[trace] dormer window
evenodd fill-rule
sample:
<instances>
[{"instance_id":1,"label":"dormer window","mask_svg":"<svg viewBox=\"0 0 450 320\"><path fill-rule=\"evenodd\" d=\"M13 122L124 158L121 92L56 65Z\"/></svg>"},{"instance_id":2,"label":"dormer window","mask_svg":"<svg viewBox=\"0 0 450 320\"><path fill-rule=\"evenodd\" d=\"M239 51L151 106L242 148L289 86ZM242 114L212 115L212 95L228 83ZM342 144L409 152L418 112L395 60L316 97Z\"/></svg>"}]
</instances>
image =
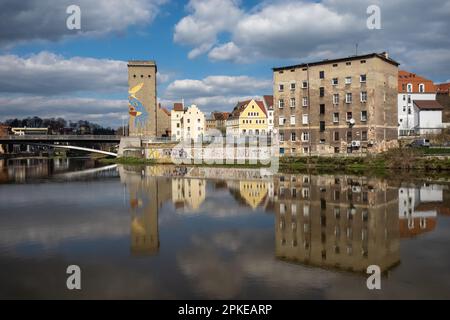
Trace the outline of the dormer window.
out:
<instances>
[{"instance_id":1,"label":"dormer window","mask_svg":"<svg viewBox=\"0 0 450 320\"><path fill-rule=\"evenodd\" d=\"M419 91L420 93L424 93L425 91L425 85L421 83L420 85L419 83Z\"/></svg>"}]
</instances>

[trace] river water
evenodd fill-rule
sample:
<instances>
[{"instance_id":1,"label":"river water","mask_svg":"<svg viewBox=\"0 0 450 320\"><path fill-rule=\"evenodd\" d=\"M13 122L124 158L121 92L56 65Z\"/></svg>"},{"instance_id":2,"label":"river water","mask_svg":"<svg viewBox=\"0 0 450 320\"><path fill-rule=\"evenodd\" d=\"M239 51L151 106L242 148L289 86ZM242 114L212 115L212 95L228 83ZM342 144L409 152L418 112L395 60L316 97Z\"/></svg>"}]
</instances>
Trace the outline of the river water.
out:
<instances>
[{"instance_id":1,"label":"river water","mask_svg":"<svg viewBox=\"0 0 450 320\"><path fill-rule=\"evenodd\" d=\"M10 159L0 161L0 298L38 299L57 298L70 299L89 298L112 299L122 298L157 299L391 299L450 299L450 191L447 182L421 181L413 177L381 178L341 175L282 174L261 177L258 170L207 168L181 168L166 166L101 166L88 159ZM81 290L67 290L68 265L78 265L81 270ZM366 270L369 265L377 265L381 272L381 290L369 290L366 283L368 276Z\"/></svg>"}]
</instances>

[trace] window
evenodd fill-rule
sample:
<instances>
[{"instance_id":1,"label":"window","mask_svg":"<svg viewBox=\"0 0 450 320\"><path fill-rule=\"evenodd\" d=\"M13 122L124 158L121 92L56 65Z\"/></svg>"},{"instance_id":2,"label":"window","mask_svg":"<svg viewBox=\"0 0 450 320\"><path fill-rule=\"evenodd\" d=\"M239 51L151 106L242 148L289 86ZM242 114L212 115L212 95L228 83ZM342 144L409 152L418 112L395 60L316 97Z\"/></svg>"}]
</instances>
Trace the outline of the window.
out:
<instances>
[{"instance_id":1,"label":"window","mask_svg":"<svg viewBox=\"0 0 450 320\"><path fill-rule=\"evenodd\" d=\"M350 77L346 77L345 80L345 84L351 84L352 82L352 78Z\"/></svg>"},{"instance_id":2,"label":"window","mask_svg":"<svg viewBox=\"0 0 450 320\"><path fill-rule=\"evenodd\" d=\"M339 113L333 113L333 123L338 123L339 121Z\"/></svg>"},{"instance_id":3,"label":"window","mask_svg":"<svg viewBox=\"0 0 450 320\"><path fill-rule=\"evenodd\" d=\"M280 142L282 142L284 141L284 133L280 133L279 136L280 140L279 138ZM280 152L281 154L281 151Z\"/></svg>"},{"instance_id":4,"label":"window","mask_svg":"<svg viewBox=\"0 0 450 320\"><path fill-rule=\"evenodd\" d=\"M425 85L423 84L419 84L419 91L420 93L424 93L425 91Z\"/></svg>"},{"instance_id":5,"label":"window","mask_svg":"<svg viewBox=\"0 0 450 320\"><path fill-rule=\"evenodd\" d=\"M290 106L291 108L295 108L295 104L296 104L295 98L290 98Z\"/></svg>"},{"instance_id":6,"label":"window","mask_svg":"<svg viewBox=\"0 0 450 320\"><path fill-rule=\"evenodd\" d=\"M360 63L362 64L366 63L366 60L361 60Z\"/></svg>"},{"instance_id":7,"label":"window","mask_svg":"<svg viewBox=\"0 0 450 320\"><path fill-rule=\"evenodd\" d=\"M351 65L351 62L346 62L347 67L348 66Z\"/></svg>"},{"instance_id":8,"label":"window","mask_svg":"<svg viewBox=\"0 0 450 320\"><path fill-rule=\"evenodd\" d=\"M320 87L319 89L320 95L320 97L324 97L324 90L325 88L324 87Z\"/></svg>"},{"instance_id":9,"label":"window","mask_svg":"<svg viewBox=\"0 0 450 320\"><path fill-rule=\"evenodd\" d=\"M411 102L411 95L408 95L407 103L410 104Z\"/></svg>"},{"instance_id":10,"label":"window","mask_svg":"<svg viewBox=\"0 0 450 320\"><path fill-rule=\"evenodd\" d=\"M339 94L333 94L333 103L334 105L338 105L339 103Z\"/></svg>"},{"instance_id":11,"label":"window","mask_svg":"<svg viewBox=\"0 0 450 320\"><path fill-rule=\"evenodd\" d=\"M308 89L308 82L307 81L303 81L302 84L302 88L306 89L307 87Z\"/></svg>"},{"instance_id":12,"label":"window","mask_svg":"<svg viewBox=\"0 0 450 320\"><path fill-rule=\"evenodd\" d=\"M347 112L346 114L347 118L346 116L347 121L351 121L349 120L352 119L352 112Z\"/></svg>"},{"instance_id":13,"label":"window","mask_svg":"<svg viewBox=\"0 0 450 320\"><path fill-rule=\"evenodd\" d=\"M302 119L302 123L303 125L307 125L309 123L309 119L308 114L303 114Z\"/></svg>"},{"instance_id":14,"label":"window","mask_svg":"<svg viewBox=\"0 0 450 320\"><path fill-rule=\"evenodd\" d=\"M347 104L352 103L352 93L346 93L346 102Z\"/></svg>"},{"instance_id":15,"label":"window","mask_svg":"<svg viewBox=\"0 0 450 320\"><path fill-rule=\"evenodd\" d=\"M279 109L280 108L284 108L284 100L282 99L281 98L278 102Z\"/></svg>"},{"instance_id":16,"label":"window","mask_svg":"<svg viewBox=\"0 0 450 320\"><path fill-rule=\"evenodd\" d=\"M294 83L293 81L290 85L291 92L292 91L294 91L296 87L295 81Z\"/></svg>"},{"instance_id":17,"label":"window","mask_svg":"<svg viewBox=\"0 0 450 320\"><path fill-rule=\"evenodd\" d=\"M340 151L339 147L334 147L334 153L339 153Z\"/></svg>"},{"instance_id":18,"label":"window","mask_svg":"<svg viewBox=\"0 0 450 320\"><path fill-rule=\"evenodd\" d=\"M295 115L291 115L290 118L290 123L291 125L295 125L296 122Z\"/></svg>"},{"instance_id":19,"label":"window","mask_svg":"<svg viewBox=\"0 0 450 320\"><path fill-rule=\"evenodd\" d=\"M308 98L307 97L303 97L302 102L303 107L307 107L308 105Z\"/></svg>"},{"instance_id":20,"label":"window","mask_svg":"<svg viewBox=\"0 0 450 320\"><path fill-rule=\"evenodd\" d=\"M319 73L319 77L320 79L324 79L324 71L320 71Z\"/></svg>"},{"instance_id":21,"label":"window","mask_svg":"<svg viewBox=\"0 0 450 320\"><path fill-rule=\"evenodd\" d=\"M302 141L306 142L309 141L309 132L302 132Z\"/></svg>"},{"instance_id":22,"label":"window","mask_svg":"<svg viewBox=\"0 0 450 320\"><path fill-rule=\"evenodd\" d=\"M352 132L351 131L347 131L347 140L349 143L352 139Z\"/></svg>"},{"instance_id":23,"label":"window","mask_svg":"<svg viewBox=\"0 0 450 320\"><path fill-rule=\"evenodd\" d=\"M362 112L361 110L361 121L363 121L363 122L367 121L367 111L363 110Z\"/></svg>"},{"instance_id":24,"label":"window","mask_svg":"<svg viewBox=\"0 0 450 320\"><path fill-rule=\"evenodd\" d=\"M325 130L325 121L320 121L320 132L324 132Z\"/></svg>"},{"instance_id":25,"label":"window","mask_svg":"<svg viewBox=\"0 0 450 320\"><path fill-rule=\"evenodd\" d=\"M325 104L320 104L319 109L320 109L319 111L320 115L324 115L325 113Z\"/></svg>"},{"instance_id":26,"label":"window","mask_svg":"<svg viewBox=\"0 0 450 320\"><path fill-rule=\"evenodd\" d=\"M367 141L367 131L362 131L361 134L361 140L363 141Z\"/></svg>"},{"instance_id":27,"label":"window","mask_svg":"<svg viewBox=\"0 0 450 320\"><path fill-rule=\"evenodd\" d=\"M406 89L406 85L404 84L402 84L402 91L404 92ZM404 95L403 97L405 97Z\"/></svg>"},{"instance_id":28,"label":"window","mask_svg":"<svg viewBox=\"0 0 450 320\"><path fill-rule=\"evenodd\" d=\"M408 83L407 86L407 92L412 92L412 84Z\"/></svg>"},{"instance_id":29,"label":"window","mask_svg":"<svg viewBox=\"0 0 450 320\"><path fill-rule=\"evenodd\" d=\"M338 85L338 78L333 78L332 80L332 84L333 86Z\"/></svg>"},{"instance_id":30,"label":"window","mask_svg":"<svg viewBox=\"0 0 450 320\"><path fill-rule=\"evenodd\" d=\"M278 89L278 91L283 92L284 90L284 84L279 84Z\"/></svg>"},{"instance_id":31,"label":"window","mask_svg":"<svg viewBox=\"0 0 450 320\"><path fill-rule=\"evenodd\" d=\"M334 64L331 66L336 67L338 66L338 64Z\"/></svg>"},{"instance_id":32,"label":"window","mask_svg":"<svg viewBox=\"0 0 450 320\"><path fill-rule=\"evenodd\" d=\"M339 141L339 131L334 131L334 133L333 137L334 141Z\"/></svg>"},{"instance_id":33,"label":"window","mask_svg":"<svg viewBox=\"0 0 450 320\"><path fill-rule=\"evenodd\" d=\"M360 98L361 102L367 102L367 93L366 91L362 91L360 94Z\"/></svg>"},{"instance_id":34,"label":"window","mask_svg":"<svg viewBox=\"0 0 450 320\"><path fill-rule=\"evenodd\" d=\"M360 81L361 83L365 83L366 81L366 74L362 74L361 76L360 74Z\"/></svg>"},{"instance_id":35,"label":"window","mask_svg":"<svg viewBox=\"0 0 450 320\"><path fill-rule=\"evenodd\" d=\"M291 141L294 142L296 141L296 133L295 132L291 132Z\"/></svg>"},{"instance_id":36,"label":"window","mask_svg":"<svg viewBox=\"0 0 450 320\"><path fill-rule=\"evenodd\" d=\"M281 116L279 118L279 125L281 126L285 124L285 118Z\"/></svg>"}]
</instances>

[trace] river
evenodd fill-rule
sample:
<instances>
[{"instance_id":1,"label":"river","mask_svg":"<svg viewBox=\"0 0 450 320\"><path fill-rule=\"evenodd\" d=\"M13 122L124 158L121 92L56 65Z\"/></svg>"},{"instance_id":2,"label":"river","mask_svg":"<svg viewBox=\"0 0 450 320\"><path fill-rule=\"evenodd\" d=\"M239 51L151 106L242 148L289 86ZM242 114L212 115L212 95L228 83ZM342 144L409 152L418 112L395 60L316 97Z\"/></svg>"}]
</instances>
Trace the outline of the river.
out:
<instances>
[{"instance_id":1,"label":"river","mask_svg":"<svg viewBox=\"0 0 450 320\"><path fill-rule=\"evenodd\" d=\"M277 174L273 176L259 176L256 169L182 168L166 166L101 166L91 159L0 159L0 298L5 299L118 299L417 299L450 299L450 185L444 181L422 181L405 176L384 178L344 175ZM381 290L368 290L366 268L371 265L377 265L381 272ZM68 265L78 265L81 270L81 290L67 290Z\"/></svg>"}]
</instances>

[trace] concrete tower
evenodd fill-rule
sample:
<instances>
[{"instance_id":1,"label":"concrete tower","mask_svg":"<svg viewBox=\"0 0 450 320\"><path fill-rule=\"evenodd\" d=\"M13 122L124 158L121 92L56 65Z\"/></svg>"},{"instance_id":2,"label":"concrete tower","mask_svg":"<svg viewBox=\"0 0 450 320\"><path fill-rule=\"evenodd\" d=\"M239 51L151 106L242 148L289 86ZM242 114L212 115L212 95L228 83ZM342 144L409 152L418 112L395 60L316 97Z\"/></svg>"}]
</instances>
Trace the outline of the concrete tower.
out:
<instances>
[{"instance_id":1,"label":"concrete tower","mask_svg":"<svg viewBox=\"0 0 450 320\"><path fill-rule=\"evenodd\" d=\"M157 113L158 109L157 104L156 79L157 67L155 61L148 61L134 60L128 62L129 105L129 112L130 116L129 121L129 130L130 136L138 136L153 137L157 136Z\"/></svg>"}]
</instances>

